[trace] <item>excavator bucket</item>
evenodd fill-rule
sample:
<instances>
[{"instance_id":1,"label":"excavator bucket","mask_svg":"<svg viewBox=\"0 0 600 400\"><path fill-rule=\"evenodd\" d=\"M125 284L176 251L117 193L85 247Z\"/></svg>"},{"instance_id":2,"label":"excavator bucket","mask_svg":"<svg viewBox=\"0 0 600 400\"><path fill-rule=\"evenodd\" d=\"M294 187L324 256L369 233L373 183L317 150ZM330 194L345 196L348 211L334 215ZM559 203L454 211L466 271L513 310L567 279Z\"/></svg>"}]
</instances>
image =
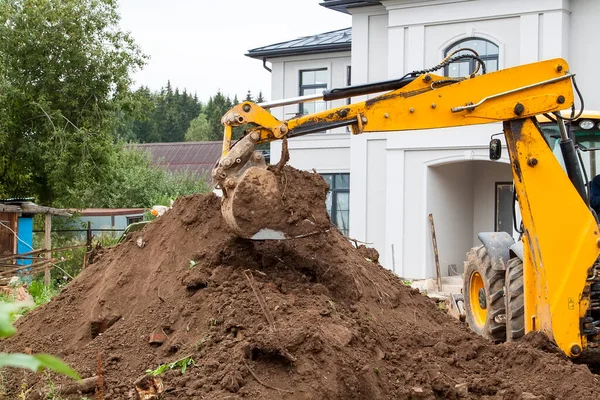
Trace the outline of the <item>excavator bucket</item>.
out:
<instances>
[{"instance_id":1,"label":"excavator bucket","mask_svg":"<svg viewBox=\"0 0 600 400\"><path fill-rule=\"evenodd\" d=\"M237 180L233 190L228 190L223 200L221 210L225 221L234 232L241 237L255 240L280 239L286 239L285 226L285 216L281 194L275 174L265 168L253 166L244 171Z\"/></svg>"},{"instance_id":2,"label":"excavator bucket","mask_svg":"<svg viewBox=\"0 0 600 400\"><path fill-rule=\"evenodd\" d=\"M282 172L283 165L289 158L286 145L282 157L282 162L276 166L267 167L265 160L261 153L254 150L255 137L247 135L232 147L230 151L223 157L219 161L213 170L213 179L223 191L221 210L225 222L239 237L255 240L282 240L303 237L318 232L316 221L324 222L327 216L319 216L318 211L312 211L310 216L297 208L297 204L285 194L287 188L288 194L294 189L288 181L289 176Z\"/></svg>"}]
</instances>

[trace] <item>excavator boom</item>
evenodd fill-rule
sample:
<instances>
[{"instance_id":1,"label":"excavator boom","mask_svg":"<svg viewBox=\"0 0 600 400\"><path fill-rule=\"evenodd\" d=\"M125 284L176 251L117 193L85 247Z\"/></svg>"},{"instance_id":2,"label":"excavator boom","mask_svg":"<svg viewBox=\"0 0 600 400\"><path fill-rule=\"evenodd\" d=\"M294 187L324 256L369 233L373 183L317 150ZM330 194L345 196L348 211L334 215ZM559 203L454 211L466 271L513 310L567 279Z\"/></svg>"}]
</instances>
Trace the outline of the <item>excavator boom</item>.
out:
<instances>
[{"instance_id":1,"label":"excavator boom","mask_svg":"<svg viewBox=\"0 0 600 400\"><path fill-rule=\"evenodd\" d=\"M238 235L252 239L290 239L298 236L299 230L290 230L285 224L285 215L275 219L280 202L276 179L259 152L254 151L257 144L300 136L345 126L350 127L352 134L429 129L502 122L511 163L515 187L523 221L523 271L524 303L522 315L525 332L543 330L569 357L577 357L586 349L600 346L600 317L594 309L600 301L592 289L600 285L595 269L599 253L598 225L586 202L586 196L575 159L573 143L566 133L562 135L561 144L566 163L566 174L552 153L533 117L553 113L564 132L564 123L559 112L574 107L574 77L564 59L552 59L465 78L450 78L421 71L393 81L332 90L308 99L293 99L298 102L320 98L327 100L371 94L375 91L387 91L364 101L282 121L272 115L267 108L290 103L285 101L262 105L246 102L235 106L223 116L224 132L223 153L213 172L213 179L223 191L222 209L225 220ZM244 136L232 145L233 127L247 124L251 126ZM556 206L558 198L566 212L557 214Z\"/></svg>"}]
</instances>

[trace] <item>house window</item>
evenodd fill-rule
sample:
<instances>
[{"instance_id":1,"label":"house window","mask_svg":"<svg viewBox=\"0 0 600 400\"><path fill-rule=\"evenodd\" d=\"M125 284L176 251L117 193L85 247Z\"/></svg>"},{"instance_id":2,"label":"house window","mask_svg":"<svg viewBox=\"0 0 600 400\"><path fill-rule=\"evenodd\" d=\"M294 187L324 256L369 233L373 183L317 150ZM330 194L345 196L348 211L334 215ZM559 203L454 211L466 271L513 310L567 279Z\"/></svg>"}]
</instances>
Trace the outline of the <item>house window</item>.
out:
<instances>
[{"instance_id":1,"label":"house window","mask_svg":"<svg viewBox=\"0 0 600 400\"><path fill-rule=\"evenodd\" d=\"M497 45L486 39L475 38L462 40L452 45L445 51L445 57L459 49L468 48L476 51L486 66L486 72L498 71L499 49ZM478 65L478 61L474 59L464 59L459 61L452 63L445 67L445 76L452 77L463 77L468 76L474 73ZM463 54L473 54L467 51L454 54L456 56Z\"/></svg>"},{"instance_id":2,"label":"house window","mask_svg":"<svg viewBox=\"0 0 600 400\"><path fill-rule=\"evenodd\" d=\"M337 226L344 235L348 237L349 231L349 174L345 173L337 173L335 174L322 174L323 178L330 185L330 190L327 196L326 203L327 210L333 223Z\"/></svg>"},{"instance_id":3,"label":"house window","mask_svg":"<svg viewBox=\"0 0 600 400\"><path fill-rule=\"evenodd\" d=\"M327 88L328 72L327 68L320 69L300 70L300 79L299 96L321 93ZM316 112L324 111L326 107L324 100L315 102L300 103L299 108L300 115L310 114Z\"/></svg>"},{"instance_id":4,"label":"house window","mask_svg":"<svg viewBox=\"0 0 600 400\"><path fill-rule=\"evenodd\" d=\"M128 216L127 219L127 223L128 225L133 223L142 222L143 220L143 216Z\"/></svg>"},{"instance_id":5,"label":"house window","mask_svg":"<svg viewBox=\"0 0 600 400\"><path fill-rule=\"evenodd\" d=\"M494 230L497 232L505 232L511 235L513 234L513 186L512 182L496 182L495 187L495 217Z\"/></svg>"},{"instance_id":6,"label":"house window","mask_svg":"<svg viewBox=\"0 0 600 400\"><path fill-rule=\"evenodd\" d=\"M348 87L351 86L351 66L347 66L346 69L346 84ZM352 98L348 98L347 101L347 105L350 105L352 100L350 99Z\"/></svg>"}]
</instances>

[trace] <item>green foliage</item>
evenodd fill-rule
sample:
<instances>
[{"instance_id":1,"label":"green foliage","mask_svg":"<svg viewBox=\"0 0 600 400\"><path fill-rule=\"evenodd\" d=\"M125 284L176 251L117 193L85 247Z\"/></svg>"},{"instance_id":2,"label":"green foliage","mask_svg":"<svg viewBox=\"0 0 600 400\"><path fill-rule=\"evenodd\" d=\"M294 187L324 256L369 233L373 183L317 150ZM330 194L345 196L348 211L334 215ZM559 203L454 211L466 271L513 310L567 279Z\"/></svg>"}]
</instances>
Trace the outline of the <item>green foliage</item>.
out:
<instances>
[{"instance_id":1,"label":"green foliage","mask_svg":"<svg viewBox=\"0 0 600 400\"><path fill-rule=\"evenodd\" d=\"M0 368L9 366L10 367L22 368L29 369L35 372L40 372L46 369L49 369L77 380L81 379L76 371L75 371L59 359L49 354L40 354L32 355L16 353L0 353Z\"/></svg>"},{"instance_id":2,"label":"green foliage","mask_svg":"<svg viewBox=\"0 0 600 400\"><path fill-rule=\"evenodd\" d=\"M33 280L28 286L28 292L33 298L36 306L42 305L49 302L51 299L59 293L59 290L51 286L45 286L42 280Z\"/></svg>"},{"instance_id":3,"label":"green foliage","mask_svg":"<svg viewBox=\"0 0 600 400\"><path fill-rule=\"evenodd\" d=\"M196 176L185 174L172 174L165 170L152 166L150 154L130 148L128 150L115 152L109 155L107 162L99 174L95 176L95 182L92 186L88 180L79 178L74 185L64 189L63 194L56 204L60 206L82 208L87 207L107 207L111 208L128 207L150 207L159 203L166 197L171 198L189 194L207 192L208 186L205 181Z\"/></svg>"},{"instance_id":4,"label":"green foliage","mask_svg":"<svg viewBox=\"0 0 600 400\"><path fill-rule=\"evenodd\" d=\"M65 189L79 182L82 176L90 177L99 173L98 168L107 162L112 151L113 133L116 128L116 117L128 100L123 97L131 83L130 72L142 66L146 60L129 34L118 29L119 18L116 0L77 0L65 1L43 0L5 0L0 3L0 57L3 61L0 70L0 115L0 195L18 195L34 192L39 202L50 204Z\"/></svg>"},{"instance_id":5,"label":"green foliage","mask_svg":"<svg viewBox=\"0 0 600 400\"><path fill-rule=\"evenodd\" d=\"M206 115L204 113L200 113L198 117L191 121L190 126L185 135L185 141L205 141L218 140L215 136L211 130L211 126L208 122Z\"/></svg>"},{"instance_id":6,"label":"green foliage","mask_svg":"<svg viewBox=\"0 0 600 400\"><path fill-rule=\"evenodd\" d=\"M10 337L16 333L16 329L12 325L13 317L23 306L16 303L0 302L0 338Z\"/></svg>"},{"instance_id":7,"label":"green foliage","mask_svg":"<svg viewBox=\"0 0 600 400\"><path fill-rule=\"evenodd\" d=\"M49 369L59 373L73 378L78 380L82 378L74 370L57 358L48 354L39 354L33 355L14 353L0 353L0 368L7 367L12 367L29 369L36 372L40 372L46 369ZM11 324L12 314L16 313L22 306L15 303L0 303L0 337L5 338L14 335L17 330Z\"/></svg>"},{"instance_id":8,"label":"green foliage","mask_svg":"<svg viewBox=\"0 0 600 400\"><path fill-rule=\"evenodd\" d=\"M142 87L131 94L131 112L122 114L120 119L121 123L119 136L125 140L137 142L182 142L190 126L191 121L199 116L201 109L201 104L195 95L188 94L185 88L181 93L178 88L173 89L169 81L166 86L156 93L151 92L148 87Z\"/></svg>"},{"instance_id":9,"label":"green foliage","mask_svg":"<svg viewBox=\"0 0 600 400\"><path fill-rule=\"evenodd\" d=\"M192 356L188 356L171 363L159 365L156 369L152 370L146 370L146 374L154 376L157 376L165 372L176 368L180 368L182 374L184 374L189 367L196 365L194 361L191 357Z\"/></svg>"}]
</instances>

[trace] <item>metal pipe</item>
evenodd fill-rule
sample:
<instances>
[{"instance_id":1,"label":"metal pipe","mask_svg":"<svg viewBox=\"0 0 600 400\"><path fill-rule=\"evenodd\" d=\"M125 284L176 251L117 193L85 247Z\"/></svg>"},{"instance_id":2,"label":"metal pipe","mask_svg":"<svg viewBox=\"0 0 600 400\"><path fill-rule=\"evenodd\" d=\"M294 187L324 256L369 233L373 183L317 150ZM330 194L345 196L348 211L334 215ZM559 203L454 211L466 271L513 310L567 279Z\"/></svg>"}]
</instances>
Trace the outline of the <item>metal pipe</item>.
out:
<instances>
[{"instance_id":1,"label":"metal pipe","mask_svg":"<svg viewBox=\"0 0 600 400\"><path fill-rule=\"evenodd\" d=\"M265 109L290 105L308 102L313 101L323 100L323 93L319 94L314 94L302 96L279 100L275 100L268 102L259 103L258 105Z\"/></svg>"},{"instance_id":2,"label":"metal pipe","mask_svg":"<svg viewBox=\"0 0 600 400\"><path fill-rule=\"evenodd\" d=\"M267 60L265 56L263 59L263 68L270 72L272 72L272 69L267 66L266 64Z\"/></svg>"},{"instance_id":3,"label":"metal pipe","mask_svg":"<svg viewBox=\"0 0 600 400\"><path fill-rule=\"evenodd\" d=\"M589 204L581 169L579 165L576 151L573 140L569 136L564 121L558 112L553 113L557 118L557 122L561 137L560 146L564 161L567 174L572 183L585 203Z\"/></svg>"},{"instance_id":4,"label":"metal pipe","mask_svg":"<svg viewBox=\"0 0 600 400\"><path fill-rule=\"evenodd\" d=\"M407 85L416 79L416 76L406 76L402 78L379 82L370 83L326 90L323 93L296 97L257 104L266 109L270 108L302 103L306 102L323 100L328 101L342 99L357 96L377 93L399 89Z\"/></svg>"},{"instance_id":5,"label":"metal pipe","mask_svg":"<svg viewBox=\"0 0 600 400\"><path fill-rule=\"evenodd\" d=\"M565 75L528 85L517 88L504 92L495 94L484 98L478 102L474 104L470 104L463 106L452 107L450 112L455 113L467 110L471 111L485 102L492 99L511 94L519 92L524 90L529 89L570 78L575 76L575 74L565 74Z\"/></svg>"}]
</instances>

